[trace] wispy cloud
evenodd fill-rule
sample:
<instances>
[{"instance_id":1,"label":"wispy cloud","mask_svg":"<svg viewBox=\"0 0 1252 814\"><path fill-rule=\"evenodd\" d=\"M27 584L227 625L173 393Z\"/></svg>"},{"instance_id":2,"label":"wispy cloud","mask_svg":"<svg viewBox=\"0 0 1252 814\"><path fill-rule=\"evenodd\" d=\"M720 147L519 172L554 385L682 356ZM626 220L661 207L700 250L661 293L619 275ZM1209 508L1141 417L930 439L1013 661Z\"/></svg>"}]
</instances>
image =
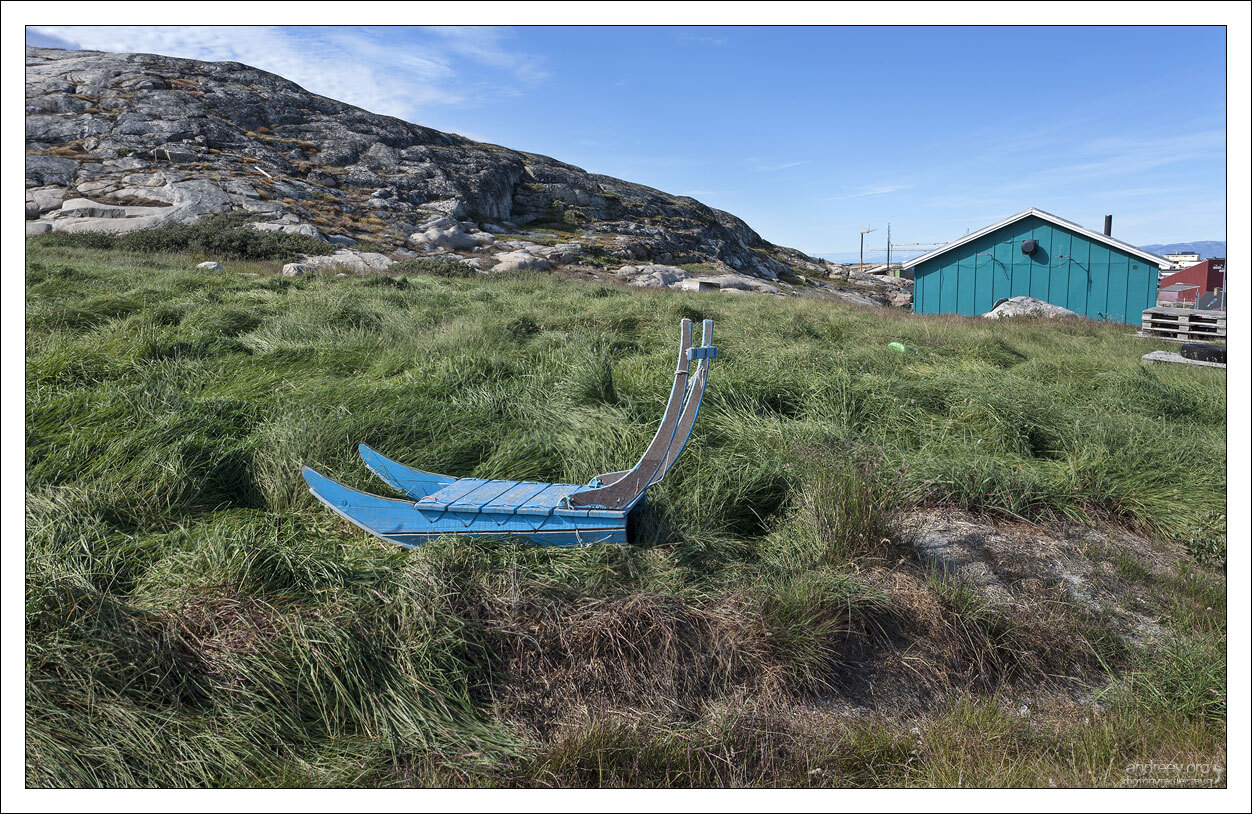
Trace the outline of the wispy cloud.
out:
<instances>
[{"instance_id":1,"label":"wispy cloud","mask_svg":"<svg viewBox=\"0 0 1252 814\"><path fill-rule=\"evenodd\" d=\"M25 34L26 44L32 46L65 49L80 49L81 45L50 33L46 33L34 27L27 27Z\"/></svg>"},{"instance_id":2,"label":"wispy cloud","mask_svg":"<svg viewBox=\"0 0 1252 814\"><path fill-rule=\"evenodd\" d=\"M706 34L701 34L688 31L678 32L676 36L678 40L708 45L719 46L724 46L730 42L729 38L725 36Z\"/></svg>"},{"instance_id":3,"label":"wispy cloud","mask_svg":"<svg viewBox=\"0 0 1252 814\"><path fill-rule=\"evenodd\" d=\"M510 45L507 41L511 34L508 28L489 26L447 26L443 27L429 27L424 29L437 35L451 53L467 57L484 65L506 71L523 83L534 84L542 81L550 75L543 57L527 54Z\"/></svg>"},{"instance_id":4,"label":"wispy cloud","mask_svg":"<svg viewBox=\"0 0 1252 814\"><path fill-rule=\"evenodd\" d=\"M212 61L239 61L283 76L316 93L410 121L421 121L430 109L484 104L499 96L516 94L542 81L547 75L542 58L521 52L508 43L509 30L497 28L382 28L241 26L37 26L27 31L91 50L152 53Z\"/></svg>"},{"instance_id":5,"label":"wispy cloud","mask_svg":"<svg viewBox=\"0 0 1252 814\"><path fill-rule=\"evenodd\" d=\"M1189 132L1159 137L1131 138L1104 138L1091 141L1081 146L1077 152L1088 160L1053 167L1044 171L1041 175L1062 177L1070 181L1091 180L1126 174L1138 174L1144 171L1172 164L1224 155L1226 147L1226 136L1223 130Z\"/></svg>"},{"instance_id":6,"label":"wispy cloud","mask_svg":"<svg viewBox=\"0 0 1252 814\"><path fill-rule=\"evenodd\" d=\"M899 191L910 189L912 185L900 184L881 184L862 187L855 191L840 195L827 197L827 200L841 200L864 197L890 194Z\"/></svg>"},{"instance_id":7,"label":"wispy cloud","mask_svg":"<svg viewBox=\"0 0 1252 814\"><path fill-rule=\"evenodd\" d=\"M810 163L808 160L793 161L780 163L763 163L757 159L749 159L749 163L753 171L758 172L776 172L804 165Z\"/></svg>"},{"instance_id":8,"label":"wispy cloud","mask_svg":"<svg viewBox=\"0 0 1252 814\"><path fill-rule=\"evenodd\" d=\"M1189 162L1220 160L1226 154L1226 137L1223 129L1211 128L1172 133L1122 136L1091 139L1065 131L1049 130L1017 138L1010 138L976 154L987 165L1017 160L1017 154L1029 155L1010 180L1004 180L996 186L1001 192L1019 194L1028 192L1034 194L1050 190L1083 188L1087 190L1115 188L1120 179L1141 187L1145 177L1157 177L1153 171Z\"/></svg>"}]
</instances>

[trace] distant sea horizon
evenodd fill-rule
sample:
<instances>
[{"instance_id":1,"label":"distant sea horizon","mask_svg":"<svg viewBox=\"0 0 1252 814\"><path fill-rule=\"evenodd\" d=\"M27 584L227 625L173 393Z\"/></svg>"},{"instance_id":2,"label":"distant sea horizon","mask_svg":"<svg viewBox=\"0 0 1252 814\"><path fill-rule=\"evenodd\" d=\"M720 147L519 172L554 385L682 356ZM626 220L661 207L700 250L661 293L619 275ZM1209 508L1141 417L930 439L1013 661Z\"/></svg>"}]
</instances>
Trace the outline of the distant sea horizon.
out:
<instances>
[{"instance_id":1,"label":"distant sea horizon","mask_svg":"<svg viewBox=\"0 0 1252 814\"><path fill-rule=\"evenodd\" d=\"M860 255L858 251L851 252L838 252L820 253L813 256L833 262L843 264L858 264ZM907 250L903 249L897 250L891 251L891 260L892 264L919 256L929 250ZM864 262L868 264L880 264L888 261L886 252L867 252L864 256Z\"/></svg>"}]
</instances>

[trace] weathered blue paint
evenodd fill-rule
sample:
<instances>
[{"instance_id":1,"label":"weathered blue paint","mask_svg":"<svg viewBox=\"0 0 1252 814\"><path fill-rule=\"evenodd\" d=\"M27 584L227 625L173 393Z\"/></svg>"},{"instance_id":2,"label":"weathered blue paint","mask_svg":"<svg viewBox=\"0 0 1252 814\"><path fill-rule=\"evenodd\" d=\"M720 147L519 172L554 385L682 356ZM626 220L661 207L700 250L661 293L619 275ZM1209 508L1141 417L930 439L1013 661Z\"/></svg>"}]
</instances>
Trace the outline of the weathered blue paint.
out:
<instances>
[{"instance_id":1,"label":"weathered blue paint","mask_svg":"<svg viewBox=\"0 0 1252 814\"><path fill-rule=\"evenodd\" d=\"M456 482L456 478L449 477L426 472L402 465L385 457L366 445L362 444L357 448L365 465L381 479L397 490L416 500L438 491Z\"/></svg>"},{"instance_id":2,"label":"weathered blue paint","mask_svg":"<svg viewBox=\"0 0 1252 814\"><path fill-rule=\"evenodd\" d=\"M441 536L458 535L503 537L516 536L547 545L568 545L599 542L626 542L626 512L616 512L609 516L592 517L589 510L563 510L551 505L533 514L516 512L485 512L482 507L456 508L449 504L380 497L347 487L306 467L302 474L312 494L342 517L365 531L399 545L412 546ZM542 484L550 491L576 490L582 487L571 484Z\"/></svg>"},{"instance_id":3,"label":"weathered blue paint","mask_svg":"<svg viewBox=\"0 0 1252 814\"><path fill-rule=\"evenodd\" d=\"M628 512L644 501L646 489L661 478L676 460L690 436L702 401L709 362L718 354L712 343L713 322L705 320L701 346L691 347L691 321L683 319L678 366L665 416L650 446L633 469L597 475L588 485L560 484L476 478L455 478L416 470L389 459L363 444L358 450L367 467L383 481L405 495L404 499L382 497L347 487L305 466L302 473L312 495L342 517L369 533L407 547L444 535L518 537L546 545L574 545L604 542L625 543ZM696 373L688 381L689 362L697 359Z\"/></svg>"},{"instance_id":4,"label":"weathered blue paint","mask_svg":"<svg viewBox=\"0 0 1252 814\"><path fill-rule=\"evenodd\" d=\"M973 317L990 311L999 299L1018 296L1031 296L1094 319L1139 324L1142 311L1156 304L1157 267L1147 260L1044 219L1031 215L915 265L913 312L921 314L959 314ZM1039 244L1033 255L1022 254L1021 243L1030 238Z\"/></svg>"}]
</instances>

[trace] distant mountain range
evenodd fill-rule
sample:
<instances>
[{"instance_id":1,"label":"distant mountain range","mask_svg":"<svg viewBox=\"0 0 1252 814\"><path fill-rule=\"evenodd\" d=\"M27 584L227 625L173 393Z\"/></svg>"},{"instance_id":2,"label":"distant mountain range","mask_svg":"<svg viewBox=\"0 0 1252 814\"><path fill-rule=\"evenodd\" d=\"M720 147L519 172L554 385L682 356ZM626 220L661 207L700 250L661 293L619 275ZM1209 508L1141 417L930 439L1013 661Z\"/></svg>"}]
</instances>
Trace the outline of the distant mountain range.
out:
<instances>
[{"instance_id":1,"label":"distant mountain range","mask_svg":"<svg viewBox=\"0 0 1252 814\"><path fill-rule=\"evenodd\" d=\"M1226 241L1192 241L1180 243L1144 245L1140 247L1146 251L1159 255L1193 252L1199 254L1201 258L1226 257Z\"/></svg>"},{"instance_id":2,"label":"distant mountain range","mask_svg":"<svg viewBox=\"0 0 1252 814\"><path fill-rule=\"evenodd\" d=\"M1154 244L1139 246L1144 250L1160 256L1177 253L1192 252L1198 253L1203 258L1226 256L1226 241L1192 241L1167 244ZM854 264L858 262L859 252L834 252L816 255L832 262L844 264ZM892 252L891 259L893 263L904 261L925 253L921 250L901 248ZM867 252L864 257L866 263L885 263L887 258L885 252Z\"/></svg>"}]
</instances>

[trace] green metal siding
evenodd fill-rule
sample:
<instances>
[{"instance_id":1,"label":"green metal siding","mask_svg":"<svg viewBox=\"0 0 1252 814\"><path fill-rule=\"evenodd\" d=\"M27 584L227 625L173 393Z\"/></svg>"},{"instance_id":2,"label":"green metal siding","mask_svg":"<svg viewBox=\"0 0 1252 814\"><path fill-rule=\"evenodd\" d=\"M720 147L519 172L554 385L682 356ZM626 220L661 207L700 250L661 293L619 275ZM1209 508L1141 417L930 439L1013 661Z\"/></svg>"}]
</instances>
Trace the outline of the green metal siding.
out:
<instances>
[{"instance_id":1,"label":"green metal siding","mask_svg":"<svg viewBox=\"0 0 1252 814\"><path fill-rule=\"evenodd\" d=\"M988 312L1002 297L1029 296L1069 309L1091 318L1139 324L1142 311L1155 305L1157 282L1156 266L1143 259L1032 215L915 266L914 312L926 314L954 313L973 317ZM1020 245L1026 239L1035 239L1039 246L1034 255L1021 254Z\"/></svg>"}]
</instances>

